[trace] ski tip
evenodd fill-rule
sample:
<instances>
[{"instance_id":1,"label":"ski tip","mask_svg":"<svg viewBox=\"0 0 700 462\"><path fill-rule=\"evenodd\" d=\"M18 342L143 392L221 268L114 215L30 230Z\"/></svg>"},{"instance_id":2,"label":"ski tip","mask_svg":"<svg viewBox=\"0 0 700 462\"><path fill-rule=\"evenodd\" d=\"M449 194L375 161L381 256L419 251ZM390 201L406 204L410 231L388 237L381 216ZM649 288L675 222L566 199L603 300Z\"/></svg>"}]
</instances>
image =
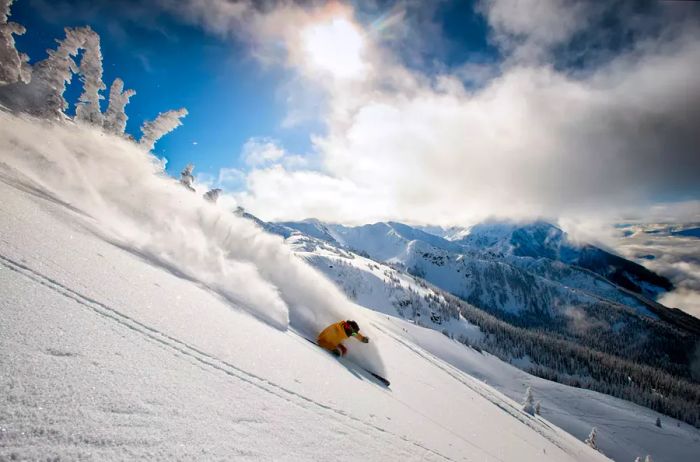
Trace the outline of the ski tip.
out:
<instances>
[{"instance_id":1,"label":"ski tip","mask_svg":"<svg viewBox=\"0 0 700 462\"><path fill-rule=\"evenodd\" d=\"M371 375L380 382L386 387L388 387L391 385L389 381L383 377L380 376L374 373L370 372Z\"/></svg>"}]
</instances>

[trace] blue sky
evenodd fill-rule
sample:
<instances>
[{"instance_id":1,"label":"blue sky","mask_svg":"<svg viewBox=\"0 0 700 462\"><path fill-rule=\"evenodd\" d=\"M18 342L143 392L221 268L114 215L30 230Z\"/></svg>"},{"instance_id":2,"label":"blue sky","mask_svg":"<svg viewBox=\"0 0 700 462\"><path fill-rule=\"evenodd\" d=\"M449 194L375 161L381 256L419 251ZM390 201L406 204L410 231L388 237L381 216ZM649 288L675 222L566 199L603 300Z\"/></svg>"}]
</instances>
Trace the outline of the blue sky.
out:
<instances>
[{"instance_id":1,"label":"blue sky","mask_svg":"<svg viewBox=\"0 0 700 462\"><path fill-rule=\"evenodd\" d=\"M89 25L101 35L105 84L120 76L136 93L127 107L128 132L138 137L140 124L163 111L185 107L189 112L183 125L157 142L155 153L168 159L168 172L174 176L191 161L209 187L224 186L229 200L267 219L299 219L310 217L349 223L390 220L439 224L466 224L486 217L576 219L595 217L606 220L664 212L700 219L700 156L697 126L700 121L700 4L625 0L613 3L560 0L420 1L416 0L331 2L228 0L94 0L16 0L11 19L27 27L27 34L17 37L18 49L39 61L67 26ZM66 96L73 103L81 90L76 78ZM234 172L235 181L217 183L223 168Z\"/></svg>"},{"instance_id":2,"label":"blue sky","mask_svg":"<svg viewBox=\"0 0 700 462\"><path fill-rule=\"evenodd\" d=\"M100 35L104 64L104 80L108 88L115 76L125 80L125 88L133 88L137 92L127 107L128 123L127 132L138 138L143 121L155 118L159 112L186 106L189 112L182 126L159 141L154 152L169 159L168 171L176 175L187 162L194 162L199 170L215 175L222 166L237 166L241 149L247 138L264 136L279 139L292 151L305 152L309 148L308 131L319 128L310 124L290 130L280 127L287 108L280 103L276 89L282 82L282 69L264 68L249 56L247 50L234 40L224 40L150 7L151 16L139 21L124 13L121 2L96 2L92 9L84 7L84 2L64 2L58 9L49 1L18 0L13 6L12 19L27 27L27 34L17 37L17 47L30 56L32 62L46 58L46 49L55 47L54 39L64 37L63 28L88 24ZM74 77L65 97L71 103L76 101L81 89L80 81Z\"/></svg>"}]
</instances>

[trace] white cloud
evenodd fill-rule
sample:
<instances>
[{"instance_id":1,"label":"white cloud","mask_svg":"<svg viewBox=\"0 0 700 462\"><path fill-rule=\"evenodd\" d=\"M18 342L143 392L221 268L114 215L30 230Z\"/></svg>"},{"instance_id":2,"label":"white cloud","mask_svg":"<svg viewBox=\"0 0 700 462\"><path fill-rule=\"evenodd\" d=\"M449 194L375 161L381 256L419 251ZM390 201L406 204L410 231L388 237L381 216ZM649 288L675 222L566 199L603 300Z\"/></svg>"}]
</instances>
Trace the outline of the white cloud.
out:
<instances>
[{"instance_id":1,"label":"white cloud","mask_svg":"<svg viewBox=\"0 0 700 462\"><path fill-rule=\"evenodd\" d=\"M182 20L202 27L206 30L223 38L234 38L246 42L250 49L251 54L265 64L276 65L300 66L310 70L308 56L302 52L304 45L304 34L310 26L318 25L321 21L335 17L348 17L352 9L338 1L329 3L282 1L259 2L254 0L157 0L157 4L163 9L176 15Z\"/></svg>"},{"instance_id":2,"label":"white cloud","mask_svg":"<svg viewBox=\"0 0 700 462\"><path fill-rule=\"evenodd\" d=\"M641 224L631 225L623 229L628 235L618 237L615 247L622 255L645 266L651 270L668 278L675 284L675 290L665 294L658 301L667 306L679 308L700 318L700 252L700 242L697 238L674 235L669 232L675 228L666 224ZM700 202L695 202L695 220L700 216ZM700 226L700 221L695 223Z\"/></svg>"},{"instance_id":3,"label":"white cloud","mask_svg":"<svg viewBox=\"0 0 700 462\"><path fill-rule=\"evenodd\" d=\"M217 184L222 187L231 190L235 190L239 188L244 184L245 180L245 174L242 170L234 168L222 168L219 172Z\"/></svg>"},{"instance_id":4,"label":"white cloud","mask_svg":"<svg viewBox=\"0 0 700 462\"><path fill-rule=\"evenodd\" d=\"M511 55L519 59L532 59L541 58L552 47L566 41L574 34L587 26L588 18L596 12L595 2L563 0L489 0L481 2L480 7L485 14L491 26L494 38L499 45L509 51Z\"/></svg>"},{"instance_id":5,"label":"white cloud","mask_svg":"<svg viewBox=\"0 0 700 462\"><path fill-rule=\"evenodd\" d=\"M696 317L700 318L700 291L690 289L682 287L679 288L662 296L658 301L668 307L677 307Z\"/></svg>"},{"instance_id":6,"label":"white cloud","mask_svg":"<svg viewBox=\"0 0 700 462\"><path fill-rule=\"evenodd\" d=\"M222 36L229 36L249 18L256 13L253 1L245 0L238 1L220 0L157 0L158 4L166 10L176 13L182 18L192 23L202 26L211 31Z\"/></svg>"},{"instance_id":7,"label":"white cloud","mask_svg":"<svg viewBox=\"0 0 700 462\"><path fill-rule=\"evenodd\" d=\"M688 195L697 192L696 180L700 171L695 124L700 118L700 82L693 76L700 63L700 41L677 41L674 51L651 50L638 56L624 56L584 78L577 78L546 67L513 66L475 93L466 92L458 79L442 76L439 87L404 72L404 81L393 80L389 91L378 85L366 89L331 87L331 108L327 118L329 134L315 139L315 147L321 156L322 174L353 184L358 196L342 196L343 202L360 201L369 196L386 205L385 216L407 220L458 224L488 215L519 217L596 213L648 204L656 196L677 192ZM249 191L252 210L271 207L283 197L271 201L252 185ZM346 221L328 195L328 202L319 218ZM307 181L298 188L314 188Z\"/></svg>"},{"instance_id":8,"label":"white cloud","mask_svg":"<svg viewBox=\"0 0 700 462\"><path fill-rule=\"evenodd\" d=\"M246 164L253 167L265 165L277 162L285 155L284 149L279 146L278 142L269 138L251 138L243 145L242 158Z\"/></svg>"},{"instance_id":9,"label":"white cloud","mask_svg":"<svg viewBox=\"0 0 700 462\"><path fill-rule=\"evenodd\" d=\"M295 71L299 82L324 91L326 102L316 107L327 132L312 139L318 160L312 168L285 163L282 147L258 143L248 165L257 168L248 176L245 207L264 216L293 219L314 216L326 220L359 222L390 218L439 224L461 224L491 215L513 218L611 216L653 205L660 197L697 197L700 166L698 122L700 118L700 83L695 74L700 65L700 35L696 24L681 21L662 23L662 29L646 28L638 41L593 66L566 72L553 65L552 50L584 32L600 15L598 8L587 2L493 2L485 3L483 8L506 59L494 67L474 68L475 78L469 79L470 65L432 77L401 64L397 53L379 35L366 32L362 57L366 75L360 82L320 77L309 70L299 36L304 27L334 15L352 19L353 13L348 6L285 3L259 10L247 1L246 20L231 16L241 27L228 32L246 36L254 54L264 61L280 63ZM205 8L206 3L191 0L185 4ZM463 85L469 81L478 82L475 89ZM192 16L204 24L205 14ZM220 31L216 20L207 27ZM397 21L410 22L403 14ZM220 14L216 7L207 14ZM638 18L629 16L630 25Z\"/></svg>"},{"instance_id":10,"label":"white cloud","mask_svg":"<svg viewBox=\"0 0 700 462\"><path fill-rule=\"evenodd\" d=\"M310 162L308 156L304 156L292 154L287 154L283 160L283 164L286 169L291 170L296 170L308 167L310 166Z\"/></svg>"},{"instance_id":11,"label":"white cloud","mask_svg":"<svg viewBox=\"0 0 700 462\"><path fill-rule=\"evenodd\" d=\"M381 219L390 208L381 198L373 196L371 191L359 189L354 183L341 178L335 178L325 174L313 171L290 171L279 165L263 169L252 170L247 177L247 190L236 195L236 200L245 208L253 211L262 218L269 220L278 220L328 216L331 208L333 216L340 221L360 223L356 221L371 217Z\"/></svg>"}]
</instances>

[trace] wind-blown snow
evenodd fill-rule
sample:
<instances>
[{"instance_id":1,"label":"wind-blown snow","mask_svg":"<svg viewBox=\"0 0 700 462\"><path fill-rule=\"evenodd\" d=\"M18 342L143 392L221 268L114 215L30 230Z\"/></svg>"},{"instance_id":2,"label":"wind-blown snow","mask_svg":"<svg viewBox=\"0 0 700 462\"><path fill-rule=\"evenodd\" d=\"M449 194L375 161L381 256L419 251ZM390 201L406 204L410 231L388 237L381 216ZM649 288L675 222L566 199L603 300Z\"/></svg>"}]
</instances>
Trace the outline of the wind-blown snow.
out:
<instances>
[{"instance_id":1,"label":"wind-blown snow","mask_svg":"<svg viewBox=\"0 0 700 462\"><path fill-rule=\"evenodd\" d=\"M2 161L22 174L37 186L90 216L93 231L121 246L178 274L208 287L226 299L275 327L284 330L291 322L294 329L312 338L326 325L343 318L357 318L362 326L361 315L334 285L294 255L283 243L282 239L264 232L250 222L205 201L162 173L157 159L147 154L134 143L89 127L70 124L45 123L1 112L0 117L0 139L5 140L0 148ZM367 348L374 353L364 358L382 373L381 361L374 348Z\"/></svg>"}]
</instances>

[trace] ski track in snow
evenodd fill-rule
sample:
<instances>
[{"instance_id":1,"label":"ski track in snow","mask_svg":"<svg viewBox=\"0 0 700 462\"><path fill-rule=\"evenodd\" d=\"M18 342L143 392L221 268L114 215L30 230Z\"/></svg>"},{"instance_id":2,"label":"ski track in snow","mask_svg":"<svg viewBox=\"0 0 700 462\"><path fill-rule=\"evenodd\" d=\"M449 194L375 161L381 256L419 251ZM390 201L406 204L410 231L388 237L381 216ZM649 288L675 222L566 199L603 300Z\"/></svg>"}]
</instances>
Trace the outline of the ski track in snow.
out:
<instances>
[{"instance_id":1,"label":"ski track in snow","mask_svg":"<svg viewBox=\"0 0 700 462\"><path fill-rule=\"evenodd\" d=\"M0 254L0 264L13 271L63 296L72 300L95 313L119 324L139 334L168 348L177 354L181 354L193 359L199 363L254 386L263 391L307 410L311 407L317 408L317 412L330 412L346 420L346 424L356 430L351 424L359 424L375 432L388 435L432 454L444 460L455 460L404 436L395 434L381 427L353 416L342 410L318 402L301 394L288 389L278 384L244 370L226 361L221 360L202 351L190 345L136 320L98 301L84 295L52 279L29 267L4 256ZM455 435L480 451L484 451L463 438ZM495 456L491 456L498 460L503 460Z\"/></svg>"}]
</instances>

